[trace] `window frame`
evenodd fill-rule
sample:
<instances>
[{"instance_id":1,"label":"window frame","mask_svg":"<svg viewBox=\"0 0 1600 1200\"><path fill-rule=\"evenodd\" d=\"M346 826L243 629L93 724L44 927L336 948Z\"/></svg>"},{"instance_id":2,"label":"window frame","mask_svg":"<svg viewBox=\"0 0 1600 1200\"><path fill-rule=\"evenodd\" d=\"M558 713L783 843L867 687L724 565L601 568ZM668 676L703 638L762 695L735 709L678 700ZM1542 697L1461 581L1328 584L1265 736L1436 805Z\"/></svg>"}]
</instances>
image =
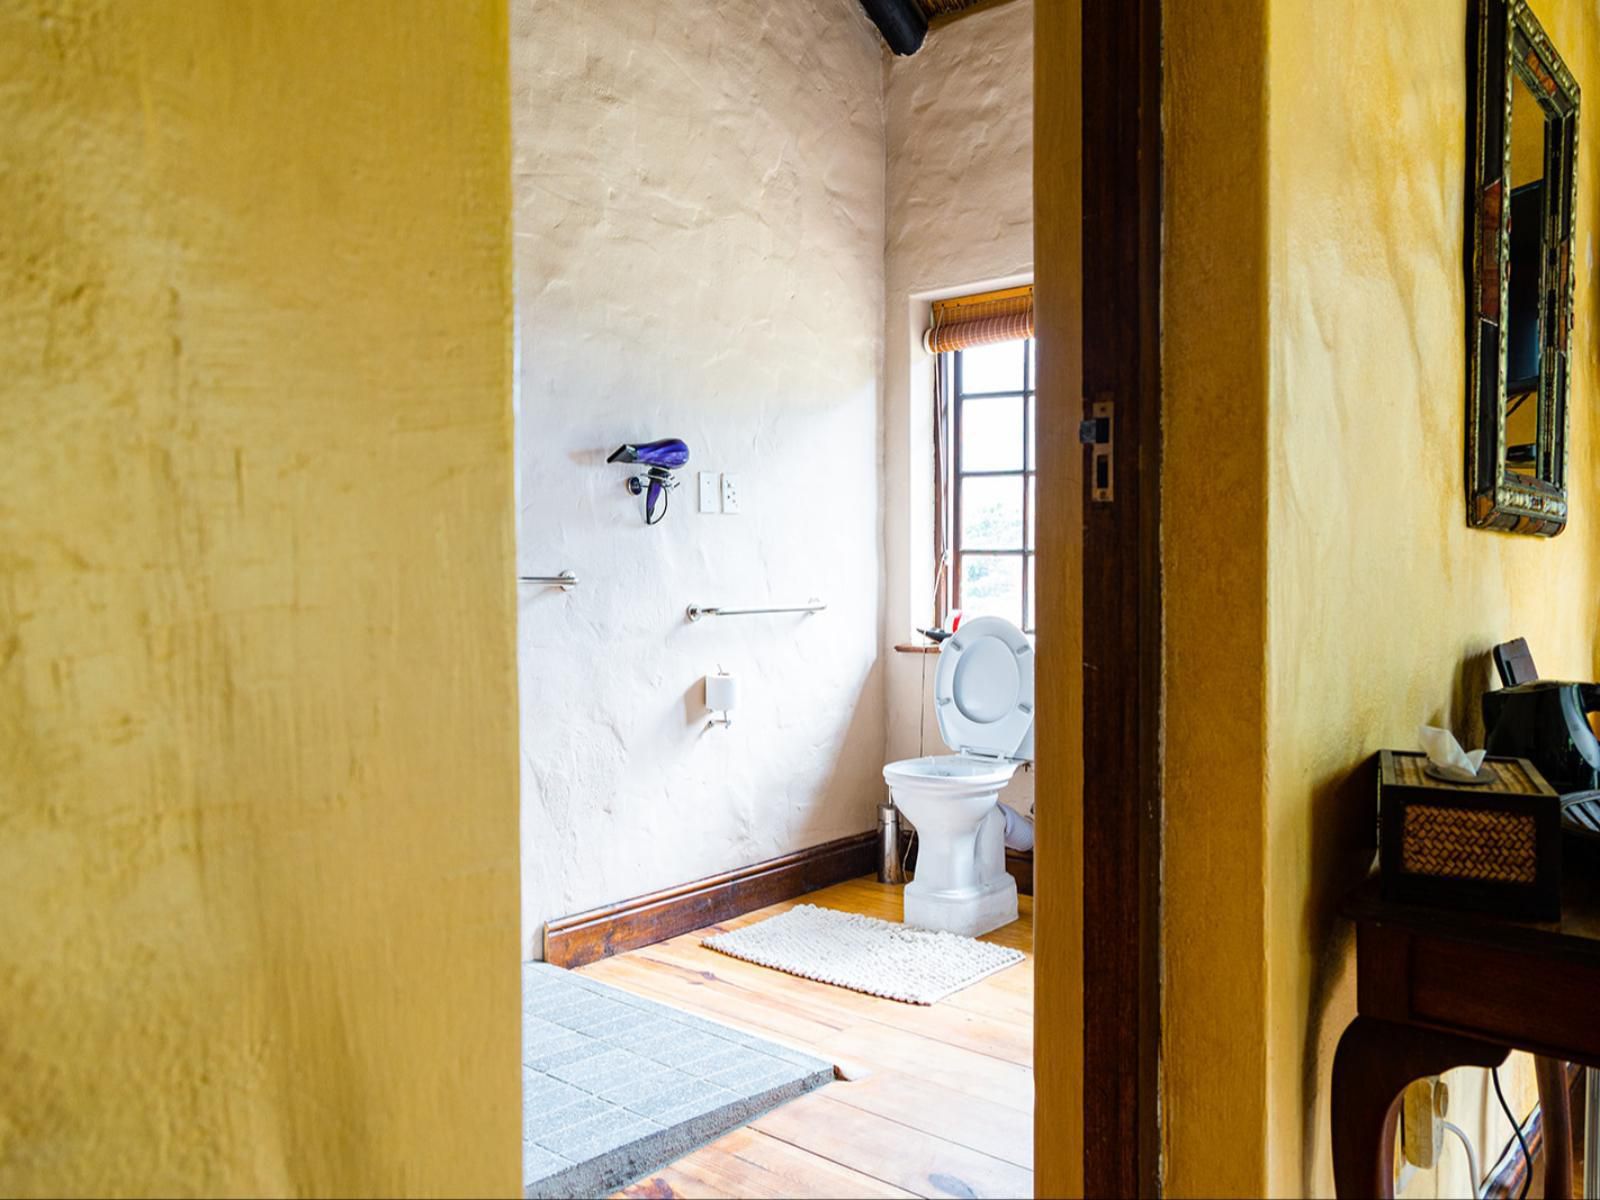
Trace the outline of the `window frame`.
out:
<instances>
[{"instance_id":1,"label":"window frame","mask_svg":"<svg viewBox=\"0 0 1600 1200\"><path fill-rule=\"evenodd\" d=\"M1024 338L1002 344L1015 344L1022 357L1022 390L968 393L964 388L964 349L941 353L937 369L944 372L948 386L942 389L947 407L944 423L949 443L944 447L945 478L938 480L935 502L950 514L946 536L949 567L946 573L947 611L964 610L961 592L965 556L1021 558L1020 629L1031 637L1035 633L1037 604L1029 586L1036 581L1037 534L1036 523L1037 456L1033 429L1037 420L1035 338ZM962 509L963 481L968 478L1020 478L1022 487L1021 512L1021 543L1018 547L966 549L963 544ZM962 443L965 404L969 400L1006 399L1017 398L1022 410L1020 467L1014 470L963 470Z\"/></svg>"}]
</instances>

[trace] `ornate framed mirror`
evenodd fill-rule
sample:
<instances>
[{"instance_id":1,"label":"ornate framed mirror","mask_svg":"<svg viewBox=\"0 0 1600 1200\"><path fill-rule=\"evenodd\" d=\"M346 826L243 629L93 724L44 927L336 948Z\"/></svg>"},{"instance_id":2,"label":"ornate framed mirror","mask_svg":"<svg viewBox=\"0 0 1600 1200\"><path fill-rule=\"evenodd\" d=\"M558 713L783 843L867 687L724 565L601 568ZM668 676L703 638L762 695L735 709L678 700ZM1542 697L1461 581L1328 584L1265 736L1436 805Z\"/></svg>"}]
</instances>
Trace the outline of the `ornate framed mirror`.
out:
<instances>
[{"instance_id":1,"label":"ornate framed mirror","mask_svg":"<svg viewBox=\"0 0 1600 1200\"><path fill-rule=\"evenodd\" d=\"M1474 0L1469 31L1469 68L1473 76L1468 152L1468 296L1467 449L1468 521L1473 526L1544 536L1559 534L1567 522L1567 434L1570 385L1569 337L1572 324L1579 87L1524 0Z\"/></svg>"}]
</instances>

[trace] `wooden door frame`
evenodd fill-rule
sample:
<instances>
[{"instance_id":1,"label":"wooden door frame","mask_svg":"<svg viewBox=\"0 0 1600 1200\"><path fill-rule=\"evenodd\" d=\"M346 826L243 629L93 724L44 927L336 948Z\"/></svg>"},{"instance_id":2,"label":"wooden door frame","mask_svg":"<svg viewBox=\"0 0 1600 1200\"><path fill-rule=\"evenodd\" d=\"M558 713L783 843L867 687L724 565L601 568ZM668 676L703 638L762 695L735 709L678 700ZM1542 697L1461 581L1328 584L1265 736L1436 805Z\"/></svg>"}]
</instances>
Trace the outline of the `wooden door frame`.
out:
<instances>
[{"instance_id":1,"label":"wooden door frame","mask_svg":"<svg viewBox=\"0 0 1600 1200\"><path fill-rule=\"evenodd\" d=\"M1088 1196L1160 1196L1160 1082L1163 663L1161 561L1162 0L1082 0L1082 135L1083 417L1094 418L1097 404L1111 404L1110 499L1097 498L1093 456L1085 462L1083 500L1083 1052L1084 1190Z\"/></svg>"}]
</instances>

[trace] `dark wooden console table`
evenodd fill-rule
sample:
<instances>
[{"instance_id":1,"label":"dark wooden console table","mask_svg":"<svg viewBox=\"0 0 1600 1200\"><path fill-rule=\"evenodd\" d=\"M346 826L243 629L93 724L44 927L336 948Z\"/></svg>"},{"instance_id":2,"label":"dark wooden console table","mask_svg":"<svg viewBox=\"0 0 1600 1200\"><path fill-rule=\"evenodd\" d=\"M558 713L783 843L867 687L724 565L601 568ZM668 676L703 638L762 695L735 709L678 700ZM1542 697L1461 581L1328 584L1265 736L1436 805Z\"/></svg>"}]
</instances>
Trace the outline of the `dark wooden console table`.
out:
<instances>
[{"instance_id":1,"label":"dark wooden console table","mask_svg":"<svg viewBox=\"0 0 1600 1200\"><path fill-rule=\"evenodd\" d=\"M1559 922L1520 921L1383 901L1375 876L1351 893L1341 911L1357 925L1358 1016L1341 1037L1334 1062L1332 1086L1332 1143L1336 1190L1339 1197L1393 1197L1394 1129L1402 1092L1409 1082L1459 1066L1498 1067L1514 1048L1534 1053L1545 1132L1545 1197L1572 1196L1570 1112L1564 1061L1600 1068L1600 895L1587 879L1571 880L1563 890L1563 916Z\"/></svg>"}]
</instances>

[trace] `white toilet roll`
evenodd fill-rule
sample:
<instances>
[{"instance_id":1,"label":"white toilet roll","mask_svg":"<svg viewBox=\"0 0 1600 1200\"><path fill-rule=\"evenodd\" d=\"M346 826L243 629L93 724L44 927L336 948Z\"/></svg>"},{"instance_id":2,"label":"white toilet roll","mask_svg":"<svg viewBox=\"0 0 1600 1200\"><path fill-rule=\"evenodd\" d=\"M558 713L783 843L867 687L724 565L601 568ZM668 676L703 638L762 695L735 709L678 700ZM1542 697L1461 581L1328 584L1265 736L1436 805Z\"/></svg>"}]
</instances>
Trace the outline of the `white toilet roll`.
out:
<instances>
[{"instance_id":1,"label":"white toilet roll","mask_svg":"<svg viewBox=\"0 0 1600 1200\"><path fill-rule=\"evenodd\" d=\"M733 676L723 673L705 676L705 705L708 710L719 712L728 712L736 708L738 697L737 679Z\"/></svg>"}]
</instances>

